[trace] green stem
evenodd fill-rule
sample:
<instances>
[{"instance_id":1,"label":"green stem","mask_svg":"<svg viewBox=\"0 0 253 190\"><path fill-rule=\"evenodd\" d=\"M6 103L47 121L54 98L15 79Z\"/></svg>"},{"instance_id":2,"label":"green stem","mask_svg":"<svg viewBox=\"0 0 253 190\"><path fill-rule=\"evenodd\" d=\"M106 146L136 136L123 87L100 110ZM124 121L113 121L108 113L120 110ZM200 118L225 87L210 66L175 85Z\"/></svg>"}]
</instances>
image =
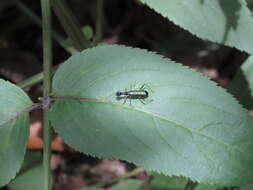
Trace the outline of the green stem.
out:
<instances>
[{"instance_id":1,"label":"green stem","mask_svg":"<svg viewBox=\"0 0 253 190\"><path fill-rule=\"evenodd\" d=\"M39 17L30 10L24 3L19 0L15 0L14 2L20 10L28 16L37 26L41 27L42 23Z\"/></svg>"},{"instance_id":2,"label":"green stem","mask_svg":"<svg viewBox=\"0 0 253 190\"><path fill-rule=\"evenodd\" d=\"M50 0L41 0L42 14L42 23L43 45L43 69L44 73L43 88L43 93L44 101L47 101L50 94L51 88L51 78L52 56L52 49L51 18L51 4ZM52 139L51 128L49 120L48 106L44 107L43 118L43 132L44 136L43 141L44 139L43 156L44 178L44 190L51 190L51 177L52 179L50 160L51 162L51 145Z\"/></svg>"},{"instance_id":3,"label":"green stem","mask_svg":"<svg viewBox=\"0 0 253 190\"><path fill-rule=\"evenodd\" d=\"M96 26L96 31L95 40L95 44L98 44L102 39L103 32L103 28L104 12L103 10L104 6L104 0L97 0L97 9L96 13L97 11Z\"/></svg>"},{"instance_id":4,"label":"green stem","mask_svg":"<svg viewBox=\"0 0 253 190\"><path fill-rule=\"evenodd\" d=\"M37 74L32 76L18 84L19 87L21 88L25 88L30 87L41 82L42 82L44 76L43 72L41 72ZM53 75L55 73L59 66L56 66L52 68L52 70L51 74Z\"/></svg>"},{"instance_id":5,"label":"green stem","mask_svg":"<svg viewBox=\"0 0 253 190\"><path fill-rule=\"evenodd\" d=\"M72 41L76 49L77 49L80 51L87 48L91 46L91 44L90 42L85 36L82 32L80 28L81 28L81 26L78 21L73 14L71 10L64 0L53 0L53 6L54 10L64 29L69 37Z\"/></svg>"},{"instance_id":6,"label":"green stem","mask_svg":"<svg viewBox=\"0 0 253 190\"><path fill-rule=\"evenodd\" d=\"M43 79L43 72L42 72L40 73L39 73L25 80L18 84L19 87L21 88L25 88L30 87L42 81Z\"/></svg>"},{"instance_id":7,"label":"green stem","mask_svg":"<svg viewBox=\"0 0 253 190\"><path fill-rule=\"evenodd\" d=\"M93 185L89 186L89 188L100 188L106 185L109 185L115 183L124 179L125 179L136 176L137 175L144 172L145 171L144 168L137 168L132 171L128 172L125 174L121 176L115 178L109 181L100 183Z\"/></svg>"},{"instance_id":8,"label":"green stem","mask_svg":"<svg viewBox=\"0 0 253 190\"><path fill-rule=\"evenodd\" d=\"M33 12L22 2L20 0L16 0L14 1L18 8L32 20L38 27L42 27L42 22L40 18ZM71 54L74 54L78 52L76 49L68 45L65 40L61 35L54 31L52 33L53 37L65 50Z\"/></svg>"},{"instance_id":9,"label":"green stem","mask_svg":"<svg viewBox=\"0 0 253 190\"><path fill-rule=\"evenodd\" d=\"M193 182L190 180L188 180L188 182L185 187L184 190L194 190L198 183L194 182Z\"/></svg>"}]
</instances>

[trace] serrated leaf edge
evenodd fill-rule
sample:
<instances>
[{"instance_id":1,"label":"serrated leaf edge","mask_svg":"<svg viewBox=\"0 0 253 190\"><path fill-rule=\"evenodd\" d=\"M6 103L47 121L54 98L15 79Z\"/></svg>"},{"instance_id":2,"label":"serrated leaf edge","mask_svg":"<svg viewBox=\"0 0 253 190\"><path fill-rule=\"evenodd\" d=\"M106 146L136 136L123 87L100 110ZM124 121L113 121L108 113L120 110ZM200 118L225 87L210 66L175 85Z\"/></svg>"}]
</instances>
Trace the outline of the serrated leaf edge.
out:
<instances>
[{"instance_id":1,"label":"serrated leaf edge","mask_svg":"<svg viewBox=\"0 0 253 190\"><path fill-rule=\"evenodd\" d=\"M177 26L178 26L188 32L194 36L195 36L200 39L212 42L217 44L221 44L232 48L235 48L243 52L247 53L252 54L253 52L250 52L244 48L245 49L242 49L233 45L229 44L221 43L223 42L218 42L218 40L211 40L207 38L203 37L202 37L196 33L194 33L189 29L183 26L178 22L175 20L173 20L169 18L165 14L158 11L157 8L154 8L148 5L146 1L141 0L141 2L152 10L154 11L163 17L170 20L173 23ZM250 12L247 6L247 3L244 1L240 1L244 6L245 4L246 12L244 12L248 15L246 16L252 17Z\"/></svg>"},{"instance_id":2,"label":"serrated leaf edge","mask_svg":"<svg viewBox=\"0 0 253 190\"><path fill-rule=\"evenodd\" d=\"M144 49L130 47L123 45L98 45L100 46L93 47L85 50L76 54L75 55L75 56L82 55L87 52L90 51L92 51L98 48L102 48L119 47L130 49L135 49L144 52L150 53L156 56L158 56L166 61L168 60L172 62L177 65L179 65L182 69L189 70L190 72L198 74L200 77L201 78L205 80L207 79L210 83L210 84L215 86L219 89L221 90L233 99L245 113L249 115L248 112L248 110L242 106L236 98L225 89L219 86L213 81L212 81L202 73L196 71L188 66L186 66L171 60L155 52ZM213 185L226 186L226 184L219 183L215 183L207 180L202 182L196 178L187 176L181 173L169 175L164 173L161 171L154 169L153 168L144 166L138 163L135 163L129 160L125 159L123 159L131 163L136 164L140 166L142 166L148 170L157 172L157 173L172 177L174 176L179 177L185 177L190 179L194 182L195 182L208 185ZM87 153L77 150L79 152L84 153L90 156L102 159L105 157L100 156L92 155L94 154ZM67 144L71 145L73 147L71 142L67 139L63 139L65 140ZM117 159L119 158L113 157L107 157L105 158L111 159ZM60 134L60 132L54 127L56 131ZM69 59L71 59L71 57L65 61L68 62ZM82 97L80 98L84 98L86 97Z\"/></svg>"}]
</instances>

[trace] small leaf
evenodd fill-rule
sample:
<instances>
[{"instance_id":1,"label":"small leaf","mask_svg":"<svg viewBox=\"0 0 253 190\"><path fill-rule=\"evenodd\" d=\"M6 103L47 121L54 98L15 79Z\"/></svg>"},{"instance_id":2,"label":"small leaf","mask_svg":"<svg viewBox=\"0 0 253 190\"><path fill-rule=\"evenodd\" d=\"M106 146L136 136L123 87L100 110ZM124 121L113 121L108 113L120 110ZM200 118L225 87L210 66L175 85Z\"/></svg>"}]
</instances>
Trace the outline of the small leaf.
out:
<instances>
[{"instance_id":1,"label":"small leaf","mask_svg":"<svg viewBox=\"0 0 253 190\"><path fill-rule=\"evenodd\" d=\"M44 190L42 180L44 176L43 166L41 165L36 167L35 167L25 172L20 175L7 186L9 186L11 190Z\"/></svg>"},{"instance_id":2,"label":"small leaf","mask_svg":"<svg viewBox=\"0 0 253 190\"><path fill-rule=\"evenodd\" d=\"M174 0L140 0L145 4L146 4L160 14L169 19L176 24L202 39L207 39L213 42L216 42L240 49L247 52L251 54L253 53L253 42L249 39L253 39L253 20L250 12L247 7L246 2L242 0Z\"/></svg>"},{"instance_id":3,"label":"small leaf","mask_svg":"<svg viewBox=\"0 0 253 190\"><path fill-rule=\"evenodd\" d=\"M221 189L217 187L219 186L213 186L201 184L198 184L195 188L194 190L216 190Z\"/></svg>"},{"instance_id":4,"label":"small leaf","mask_svg":"<svg viewBox=\"0 0 253 190\"><path fill-rule=\"evenodd\" d=\"M56 73L53 79L53 94L62 99L55 102L51 109L50 118L55 129L64 139L67 143L83 153L99 157L122 159L143 166L147 169L158 171L166 175L184 176L205 184L215 184L227 186L242 184L246 184L253 179L253 136L252 119L248 114L247 110L243 109L234 98L223 89L197 72L182 66L160 56L143 50L119 46L102 46L95 48L89 49L71 57ZM145 100L146 104L137 99L130 100L116 99L116 92L140 88L144 83L149 94Z\"/></svg>"},{"instance_id":5,"label":"small leaf","mask_svg":"<svg viewBox=\"0 0 253 190\"><path fill-rule=\"evenodd\" d=\"M31 101L25 93L18 87L6 81L0 79L0 108L1 106L0 115L0 176L0 187L6 184L13 178L14 178L17 172L20 168L24 157L25 149L28 138L29 128L29 122L28 113L19 114L25 109L32 105Z\"/></svg>"},{"instance_id":6,"label":"small leaf","mask_svg":"<svg viewBox=\"0 0 253 190\"><path fill-rule=\"evenodd\" d=\"M236 97L239 101L242 104L248 109L249 109L253 108L253 63L253 56L250 56L242 65L236 74L234 78L229 84L227 87L228 91Z\"/></svg>"},{"instance_id":7,"label":"small leaf","mask_svg":"<svg viewBox=\"0 0 253 190\"><path fill-rule=\"evenodd\" d=\"M41 152L33 151L26 151L25 157L20 171L19 174L26 171L39 165L42 163L42 154Z\"/></svg>"},{"instance_id":8,"label":"small leaf","mask_svg":"<svg viewBox=\"0 0 253 190\"><path fill-rule=\"evenodd\" d=\"M82 31L84 35L85 35L87 39L91 40L93 37L93 28L92 30L91 26L87 25L83 27L82 26Z\"/></svg>"},{"instance_id":9,"label":"small leaf","mask_svg":"<svg viewBox=\"0 0 253 190\"><path fill-rule=\"evenodd\" d=\"M152 173L151 176L152 176L152 180L150 185L150 189L153 190L184 190L186 186L188 181L186 178L180 177L170 177L155 173ZM199 184L197 184L194 189L197 190L216 190L218 187L211 186Z\"/></svg>"},{"instance_id":10,"label":"small leaf","mask_svg":"<svg viewBox=\"0 0 253 190\"><path fill-rule=\"evenodd\" d=\"M253 0L246 0L247 3L250 10L251 9L252 11L253 5Z\"/></svg>"},{"instance_id":11,"label":"small leaf","mask_svg":"<svg viewBox=\"0 0 253 190\"><path fill-rule=\"evenodd\" d=\"M126 180L120 181L119 183L110 188L110 190L140 190L140 189L142 186L142 182L139 180L132 179L128 179Z\"/></svg>"},{"instance_id":12,"label":"small leaf","mask_svg":"<svg viewBox=\"0 0 253 190\"><path fill-rule=\"evenodd\" d=\"M186 178L178 177L170 177L166 176L156 173L152 173L152 178L150 185L150 189L153 190L183 190L187 183L187 179Z\"/></svg>"},{"instance_id":13,"label":"small leaf","mask_svg":"<svg viewBox=\"0 0 253 190\"><path fill-rule=\"evenodd\" d=\"M239 188L239 190L252 190L253 188L253 184L248 184L250 185L246 185Z\"/></svg>"}]
</instances>

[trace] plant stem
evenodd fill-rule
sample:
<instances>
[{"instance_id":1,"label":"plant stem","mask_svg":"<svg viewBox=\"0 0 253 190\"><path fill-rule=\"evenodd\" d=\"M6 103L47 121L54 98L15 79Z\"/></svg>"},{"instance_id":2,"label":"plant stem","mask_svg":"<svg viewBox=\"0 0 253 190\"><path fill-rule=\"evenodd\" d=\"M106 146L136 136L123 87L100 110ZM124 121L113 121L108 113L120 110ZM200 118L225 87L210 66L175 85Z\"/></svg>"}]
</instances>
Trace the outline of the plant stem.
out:
<instances>
[{"instance_id":1,"label":"plant stem","mask_svg":"<svg viewBox=\"0 0 253 190\"><path fill-rule=\"evenodd\" d=\"M96 7L97 11L96 9L97 16L96 14L97 18L96 19L96 28L95 43L96 45L101 41L103 32L103 28L104 12L103 10L104 6L104 0L97 0L97 9Z\"/></svg>"},{"instance_id":2,"label":"plant stem","mask_svg":"<svg viewBox=\"0 0 253 190\"><path fill-rule=\"evenodd\" d=\"M24 13L33 21L34 21L34 22L37 26L41 27L42 23L39 17L28 8L23 2L19 0L15 0L14 2L20 10Z\"/></svg>"},{"instance_id":3,"label":"plant stem","mask_svg":"<svg viewBox=\"0 0 253 190\"><path fill-rule=\"evenodd\" d=\"M51 35L52 37L51 30L51 11L50 0L41 0L42 14L42 23L43 45L43 69L44 73L43 88L43 96L45 100L44 101L48 100L49 94L50 96L51 86L51 77L52 55L52 40ZM44 125L43 132L44 136L43 141L44 139L43 156L44 180L44 190L51 190L51 180L52 176L51 171L51 164L50 166L51 158L51 143L52 139L51 128L49 120L48 106L47 108L44 108L43 116L43 127Z\"/></svg>"},{"instance_id":4,"label":"plant stem","mask_svg":"<svg viewBox=\"0 0 253 190\"><path fill-rule=\"evenodd\" d=\"M66 4L65 0L53 0L53 6L54 10L64 29L69 37L72 41L76 49L80 51L87 48L91 46L91 44L90 42L85 36L80 29L81 27L77 19L76 19L68 5Z\"/></svg>"},{"instance_id":5,"label":"plant stem","mask_svg":"<svg viewBox=\"0 0 253 190\"><path fill-rule=\"evenodd\" d=\"M194 182L193 182L190 180L188 180L188 182L185 187L184 190L194 190L198 183Z\"/></svg>"},{"instance_id":6,"label":"plant stem","mask_svg":"<svg viewBox=\"0 0 253 190\"><path fill-rule=\"evenodd\" d=\"M16 0L14 1L18 8L32 20L38 27L42 27L42 22L40 18L33 12L22 2L20 0ZM54 31L52 31L53 38L68 52L71 54L74 54L78 52L76 49L68 45L65 40L61 35Z\"/></svg>"},{"instance_id":7,"label":"plant stem","mask_svg":"<svg viewBox=\"0 0 253 190\"><path fill-rule=\"evenodd\" d=\"M43 72L42 72L40 73L39 73L25 80L18 84L18 85L20 88L24 88L33 86L33 85L38 83L42 81L43 79Z\"/></svg>"},{"instance_id":8,"label":"plant stem","mask_svg":"<svg viewBox=\"0 0 253 190\"><path fill-rule=\"evenodd\" d=\"M19 87L21 88L25 88L30 87L38 83L42 82L44 76L43 72L41 72L37 74L32 76L18 84ZM59 65L55 66L52 69L51 75L53 75L56 71L58 69Z\"/></svg>"},{"instance_id":9,"label":"plant stem","mask_svg":"<svg viewBox=\"0 0 253 190\"><path fill-rule=\"evenodd\" d=\"M109 181L100 183L93 185L89 186L89 188L100 188L106 185L109 185L117 182L127 178L133 177L145 171L145 169L143 168L137 168L133 170L129 172L128 172L125 174L121 176L115 178Z\"/></svg>"}]
</instances>

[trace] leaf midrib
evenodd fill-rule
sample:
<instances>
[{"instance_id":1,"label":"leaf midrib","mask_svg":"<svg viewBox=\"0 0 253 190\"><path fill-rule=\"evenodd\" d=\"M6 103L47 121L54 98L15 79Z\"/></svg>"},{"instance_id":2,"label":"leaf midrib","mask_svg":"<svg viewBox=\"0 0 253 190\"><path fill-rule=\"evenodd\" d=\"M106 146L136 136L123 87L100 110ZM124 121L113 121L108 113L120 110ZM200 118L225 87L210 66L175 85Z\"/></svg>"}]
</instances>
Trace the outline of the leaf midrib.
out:
<instances>
[{"instance_id":1,"label":"leaf midrib","mask_svg":"<svg viewBox=\"0 0 253 190\"><path fill-rule=\"evenodd\" d=\"M237 151L242 154L246 154L242 151L236 147L234 147L230 145L225 142L221 141L214 137L204 134L200 132L183 126L183 125L171 120L168 120L167 118L152 112L146 110L135 108L137 107L132 107L117 103L113 102L106 101L99 99L93 98L75 97L65 97L67 100L67 98L75 100L79 100L86 101L94 103L98 103L121 107L123 109L131 110L140 112L148 115L159 119L171 124L172 124L172 126L181 128L190 132L197 135L202 136L220 144L224 145L226 147L228 151L233 153L232 151L233 149ZM253 159L253 155L248 154L246 153L252 160ZM60 100L64 100L64 97L57 97L58 99L63 98Z\"/></svg>"}]
</instances>

